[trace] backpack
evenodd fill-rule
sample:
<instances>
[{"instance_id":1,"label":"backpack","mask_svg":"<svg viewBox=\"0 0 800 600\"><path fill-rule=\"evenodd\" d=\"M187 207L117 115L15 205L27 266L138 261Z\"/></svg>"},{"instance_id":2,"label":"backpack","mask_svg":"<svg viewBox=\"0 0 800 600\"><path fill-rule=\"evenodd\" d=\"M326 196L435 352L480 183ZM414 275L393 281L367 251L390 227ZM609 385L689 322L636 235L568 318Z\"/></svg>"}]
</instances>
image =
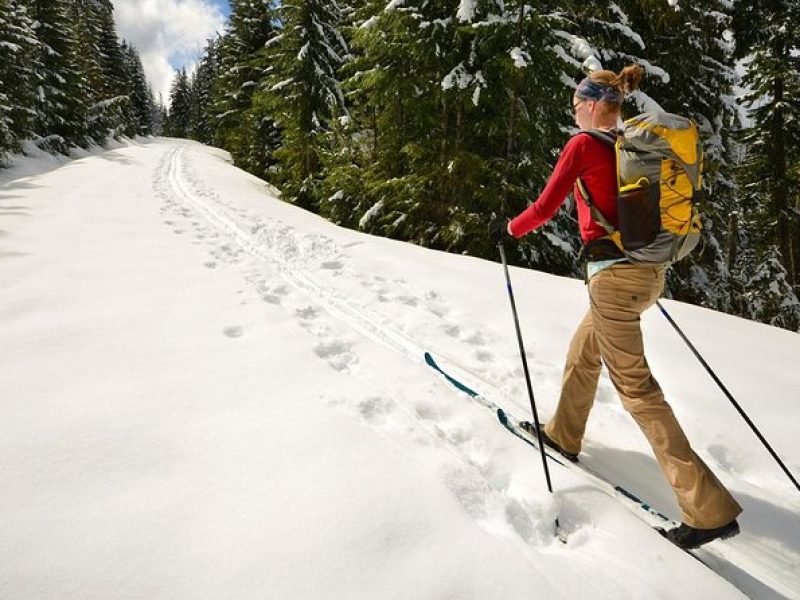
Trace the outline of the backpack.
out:
<instances>
[{"instance_id":1,"label":"backpack","mask_svg":"<svg viewBox=\"0 0 800 600\"><path fill-rule=\"evenodd\" d=\"M596 130L582 132L614 146L617 160L618 206L619 229L615 229L594 205L582 181L578 178L577 185L591 212L592 218L609 233L602 239L611 241L627 260L635 264L660 264L674 262L685 257L698 245L702 223L694 201L694 193L701 189L703 154L696 123L677 114L662 113L645 113L625 121L623 128L614 133Z\"/></svg>"}]
</instances>

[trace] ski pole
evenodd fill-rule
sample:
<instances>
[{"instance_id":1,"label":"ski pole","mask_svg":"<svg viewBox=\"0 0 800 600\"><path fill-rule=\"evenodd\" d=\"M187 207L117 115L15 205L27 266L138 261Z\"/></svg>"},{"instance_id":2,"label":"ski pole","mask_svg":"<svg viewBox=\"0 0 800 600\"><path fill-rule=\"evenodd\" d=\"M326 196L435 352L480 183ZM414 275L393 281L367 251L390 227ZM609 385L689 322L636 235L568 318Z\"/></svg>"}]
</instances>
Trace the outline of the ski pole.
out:
<instances>
[{"instance_id":1,"label":"ski pole","mask_svg":"<svg viewBox=\"0 0 800 600\"><path fill-rule=\"evenodd\" d=\"M677 324L665 309L661 303L657 300L656 304L661 312L677 332L712 378L717 384L755 434L779 465L797 489L800 490L800 485L755 425L725 386Z\"/></svg>"},{"instance_id":2,"label":"ski pole","mask_svg":"<svg viewBox=\"0 0 800 600\"><path fill-rule=\"evenodd\" d=\"M529 371L514 296L510 278L508 266L503 243L499 241L497 245L499 250L503 266L516 332L518 344L530 402L544 471L548 490L550 494L554 494L552 486L550 475L545 453L541 430ZM560 531L558 516L555 520L556 533L559 535Z\"/></svg>"}]
</instances>

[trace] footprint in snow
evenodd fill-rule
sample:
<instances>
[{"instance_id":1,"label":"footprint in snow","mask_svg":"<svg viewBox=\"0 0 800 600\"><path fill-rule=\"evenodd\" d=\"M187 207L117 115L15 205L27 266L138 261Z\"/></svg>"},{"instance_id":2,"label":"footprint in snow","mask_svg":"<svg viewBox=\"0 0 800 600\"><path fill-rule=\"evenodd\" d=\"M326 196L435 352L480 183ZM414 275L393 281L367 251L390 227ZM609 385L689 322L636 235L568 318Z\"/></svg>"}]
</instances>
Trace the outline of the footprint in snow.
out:
<instances>
[{"instance_id":1,"label":"footprint in snow","mask_svg":"<svg viewBox=\"0 0 800 600\"><path fill-rule=\"evenodd\" d=\"M316 318L318 316L319 312L315 307L311 306L307 306L302 308L296 309L295 313L298 317L304 321L309 321Z\"/></svg>"},{"instance_id":2,"label":"footprint in snow","mask_svg":"<svg viewBox=\"0 0 800 600\"><path fill-rule=\"evenodd\" d=\"M397 297L399 301L404 304L412 307L416 307L419 303L418 299L412 296L405 295Z\"/></svg>"},{"instance_id":3,"label":"footprint in snow","mask_svg":"<svg viewBox=\"0 0 800 600\"><path fill-rule=\"evenodd\" d=\"M357 361L357 357L350 352L351 346L348 342L341 340L331 340L317 343L313 349L314 353L321 358L326 360L331 367L338 371L344 371Z\"/></svg>"},{"instance_id":4,"label":"footprint in snow","mask_svg":"<svg viewBox=\"0 0 800 600\"><path fill-rule=\"evenodd\" d=\"M374 424L379 424L385 422L387 417L393 410L393 404L390 400L380 397L368 397L358 402L357 409L360 415L367 421Z\"/></svg>"},{"instance_id":5,"label":"footprint in snow","mask_svg":"<svg viewBox=\"0 0 800 600\"><path fill-rule=\"evenodd\" d=\"M244 332L242 327L237 326L226 327L223 331L224 335L229 338L237 338L242 336Z\"/></svg>"},{"instance_id":6,"label":"footprint in snow","mask_svg":"<svg viewBox=\"0 0 800 600\"><path fill-rule=\"evenodd\" d=\"M326 261L321 264L321 268L328 270L337 270L343 268L343 263L339 261L335 260L333 261Z\"/></svg>"},{"instance_id":7,"label":"footprint in snow","mask_svg":"<svg viewBox=\"0 0 800 600\"><path fill-rule=\"evenodd\" d=\"M484 345L485 341L483 336L480 332L476 331L466 337L465 337L464 341L468 344L477 346Z\"/></svg>"},{"instance_id":8,"label":"footprint in snow","mask_svg":"<svg viewBox=\"0 0 800 600\"><path fill-rule=\"evenodd\" d=\"M712 444L707 447L707 451L717 463L721 469L728 473L735 473L736 469L735 462L728 449L724 446L720 444Z\"/></svg>"},{"instance_id":9,"label":"footprint in snow","mask_svg":"<svg viewBox=\"0 0 800 600\"><path fill-rule=\"evenodd\" d=\"M479 361L483 363L493 362L494 358L491 352L483 350L477 350L475 353L475 358Z\"/></svg>"},{"instance_id":10,"label":"footprint in snow","mask_svg":"<svg viewBox=\"0 0 800 600\"><path fill-rule=\"evenodd\" d=\"M441 327L444 332L451 337L458 337L460 333L460 330L458 326L453 324L443 324Z\"/></svg>"}]
</instances>

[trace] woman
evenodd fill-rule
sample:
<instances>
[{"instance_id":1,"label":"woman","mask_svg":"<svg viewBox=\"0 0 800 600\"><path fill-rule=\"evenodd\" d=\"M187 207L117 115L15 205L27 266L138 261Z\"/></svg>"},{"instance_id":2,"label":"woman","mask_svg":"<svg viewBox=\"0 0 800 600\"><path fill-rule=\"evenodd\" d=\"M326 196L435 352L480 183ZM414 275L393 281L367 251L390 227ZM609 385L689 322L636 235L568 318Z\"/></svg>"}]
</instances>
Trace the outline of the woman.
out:
<instances>
[{"instance_id":1,"label":"woman","mask_svg":"<svg viewBox=\"0 0 800 600\"><path fill-rule=\"evenodd\" d=\"M566 142L554 171L538 199L513 220L495 219L490 225L490 235L495 242L521 237L545 223L553 216L573 188L577 200L578 220L586 258L590 307L572 339L566 362L560 399L554 416L542 431L543 441L571 461L577 461L589 413L593 403L603 361L626 410L632 415L651 445L661 469L673 489L682 512L682 524L664 534L672 541L683 548L692 548L713 540L732 536L740 532L737 520L742 509L701 459L695 454L650 370L644 354L640 315L658 299L663 290L666 265L654 267L630 264L611 242L600 239L607 235L605 229L592 218L589 208L575 185L579 177L597 209L613 226L617 227L617 187L615 151L609 144L589 134L579 133ZM613 133L617 126L624 94L637 88L643 74L641 66L631 65L617 74L606 70L594 72L579 84L571 101L576 123L581 130L599 130Z\"/></svg>"}]
</instances>

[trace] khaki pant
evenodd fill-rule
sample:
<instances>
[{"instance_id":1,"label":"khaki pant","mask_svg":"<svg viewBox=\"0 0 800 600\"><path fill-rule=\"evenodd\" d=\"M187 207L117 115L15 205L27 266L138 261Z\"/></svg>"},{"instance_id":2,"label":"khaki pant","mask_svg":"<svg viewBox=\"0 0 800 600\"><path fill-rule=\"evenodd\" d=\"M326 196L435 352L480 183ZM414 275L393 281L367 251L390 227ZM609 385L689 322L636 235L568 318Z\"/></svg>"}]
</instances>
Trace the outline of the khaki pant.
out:
<instances>
[{"instance_id":1,"label":"khaki pant","mask_svg":"<svg viewBox=\"0 0 800 600\"><path fill-rule=\"evenodd\" d=\"M555 415L545 428L548 436L569 452L579 452L589 413L592 406L603 361L626 410L632 415L652 447L660 467L673 489L683 514L682 521L693 527L707 529L718 527L730 522L741 512L741 508L706 465L694 452L650 370L644 355L643 340L640 325L640 314L658 299L664 287L664 268L621 263L603 270L594 275L589 282L590 308L573 337L566 362L560 399Z\"/></svg>"}]
</instances>

